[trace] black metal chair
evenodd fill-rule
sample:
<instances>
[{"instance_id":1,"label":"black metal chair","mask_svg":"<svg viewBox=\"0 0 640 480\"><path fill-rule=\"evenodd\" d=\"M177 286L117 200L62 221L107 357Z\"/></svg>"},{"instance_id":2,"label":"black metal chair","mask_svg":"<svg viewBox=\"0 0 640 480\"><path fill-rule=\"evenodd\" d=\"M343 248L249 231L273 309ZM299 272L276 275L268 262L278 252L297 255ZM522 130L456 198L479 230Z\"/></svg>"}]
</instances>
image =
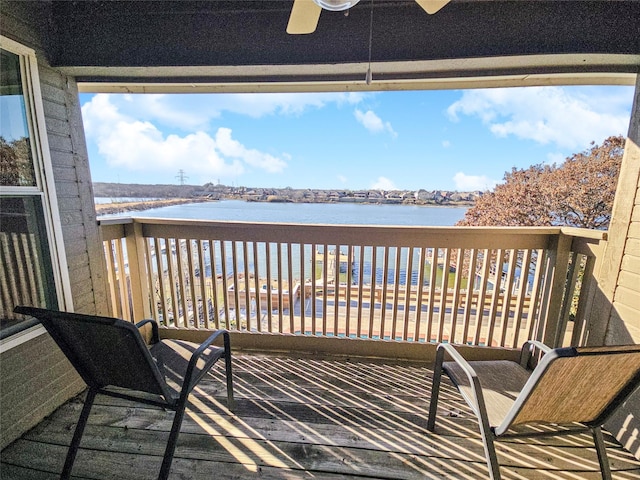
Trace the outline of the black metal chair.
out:
<instances>
[{"instance_id":1,"label":"black metal chair","mask_svg":"<svg viewBox=\"0 0 640 480\"><path fill-rule=\"evenodd\" d=\"M500 479L499 464L493 442L505 438L571 434L581 431L590 431L593 437L603 479L612 479L602 434L601 427L614 412L640 385L640 345L593 347L572 347L552 349L539 342L529 341L522 347L520 362L502 361L467 361L449 344L440 344L437 351L427 429L434 432L441 376L446 372L478 418L491 480ZM561 427L542 432L512 431L513 427L542 424ZM528 368L536 348L545 354L533 370ZM452 358L453 362L444 362L445 353Z\"/></svg>"},{"instance_id":2,"label":"black metal chair","mask_svg":"<svg viewBox=\"0 0 640 480\"><path fill-rule=\"evenodd\" d=\"M159 340L157 323L152 320L145 320L135 325L118 319L19 306L14 312L38 318L89 387L83 408L69 448L60 479L69 479L86 423L96 395L101 394L163 407L176 411L158 478L163 480L168 477L189 394L221 356L225 359L227 398L229 410L234 409L232 370L229 334L224 330L216 330L202 345L178 340ZM223 335L223 348L212 345L215 339Z\"/></svg>"}]
</instances>

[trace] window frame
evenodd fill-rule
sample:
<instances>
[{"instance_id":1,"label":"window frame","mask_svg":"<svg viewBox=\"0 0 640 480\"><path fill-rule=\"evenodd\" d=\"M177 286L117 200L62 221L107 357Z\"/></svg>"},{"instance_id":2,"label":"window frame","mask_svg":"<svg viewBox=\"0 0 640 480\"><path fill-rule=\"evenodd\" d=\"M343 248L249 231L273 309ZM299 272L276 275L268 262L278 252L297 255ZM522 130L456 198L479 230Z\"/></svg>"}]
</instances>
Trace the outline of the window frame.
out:
<instances>
[{"instance_id":1,"label":"window frame","mask_svg":"<svg viewBox=\"0 0 640 480\"><path fill-rule=\"evenodd\" d=\"M5 197L24 195L39 197L42 205L50 259L58 306L60 310L74 311L67 263L50 152L38 70L38 63L34 50L6 37L0 35L0 48L20 57L21 76L30 141L34 166L35 186L3 186L0 196ZM47 331L42 325L34 321L25 321L23 328L0 340L0 354L41 335Z\"/></svg>"}]
</instances>

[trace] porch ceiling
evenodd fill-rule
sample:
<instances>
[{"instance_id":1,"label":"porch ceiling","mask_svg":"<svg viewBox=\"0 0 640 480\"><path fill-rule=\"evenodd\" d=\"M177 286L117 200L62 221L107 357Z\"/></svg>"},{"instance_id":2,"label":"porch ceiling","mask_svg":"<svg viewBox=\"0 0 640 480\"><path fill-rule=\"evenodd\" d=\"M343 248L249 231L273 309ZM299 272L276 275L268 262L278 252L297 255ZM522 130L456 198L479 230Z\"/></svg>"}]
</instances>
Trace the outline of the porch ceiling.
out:
<instances>
[{"instance_id":1,"label":"porch ceiling","mask_svg":"<svg viewBox=\"0 0 640 480\"><path fill-rule=\"evenodd\" d=\"M293 0L211 0L162 2L132 1L27 2L46 13L44 44L50 64L76 76L80 82L136 83L234 85L263 84L263 89L277 89L279 83L311 82L305 89L363 89L369 53L370 0L363 0L348 13L323 11L316 32L309 35L288 35L285 31ZM452 80L481 85L517 85L559 83L632 83L640 65L640 5L639 1L454 0L435 15L427 15L414 0L374 0L372 53L374 88L440 88Z\"/></svg>"}]
</instances>

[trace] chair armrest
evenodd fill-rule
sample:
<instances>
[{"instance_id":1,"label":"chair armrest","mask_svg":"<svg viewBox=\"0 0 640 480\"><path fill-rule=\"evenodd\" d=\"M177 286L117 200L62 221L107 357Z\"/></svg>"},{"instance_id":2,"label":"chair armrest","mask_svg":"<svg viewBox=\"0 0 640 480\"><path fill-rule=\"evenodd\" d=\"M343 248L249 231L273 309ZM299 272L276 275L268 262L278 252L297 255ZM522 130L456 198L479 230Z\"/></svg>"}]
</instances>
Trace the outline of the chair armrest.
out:
<instances>
[{"instance_id":1,"label":"chair armrest","mask_svg":"<svg viewBox=\"0 0 640 480\"><path fill-rule=\"evenodd\" d=\"M459 365L467 377L471 386L474 395L474 399L467 399L470 406L478 416L481 422L485 423L487 428L489 428L487 412L481 385L477 374L473 368L451 344L440 343L437 348L436 359L436 369L441 368L446 353L450 356L455 363Z\"/></svg>"},{"instance_id":2,"label":"chair armrest","mask_svg":"<svg viewBox=\"0 0 640 480\"><path fill-rule=\"evenodd\" d=\"M539 350L544 354L549 353L552 349L543 343L539 341L533 340L529 340L523 345L520 356L520 364L523 368L527 369L534 352L537 348Z\"/></svg>"},{"instance_id":3,"label":"chair armrest","mask_svg":"<svg viewBox=\"0 0 640 480\"><path fill-rule=\"evenodd\" d=\"M199 381L219 358L217 357L207 362L203 368L198 370L197 374L194 377L194 371L196 371L196 364L199 359L207 348L209 348L216 338L223 334L224 338L224 346L225 350L230 346L228 330L221 329L216 331L211 335L195 350L190 359L187 369L185 373L184 384L189 386L187 390L183 388L183 392L188 393Z\"/></svg>"},{"instance_id":4,"label":"chair armrest","mask_svg":"<svg viewBox=\"0 0 640 480\"><path fill-rule=\"evenodd\" d=\"M159 342L159 336L158 325L156 321L151 319L145 319L135 324L141 334L143 338L147 344L154 344ZM147 328L140 330L144 327L149 324L151 324L151 334L150 339Z\"/></svg>"},{"instance_id":5,"label":"chair armrest","mask_svg":"<svg viewBox=\"0 0 640 480\"><path fill-rule=\"evenodd\" d=\"M437 354L436 361L442 363L444 359L444 353L447 353L463 370L469 379L472 385L474 383L472 379L477 378L477 374L473 368L451 344L442 343L437 346Z\"/></svg>"}]
</instances>

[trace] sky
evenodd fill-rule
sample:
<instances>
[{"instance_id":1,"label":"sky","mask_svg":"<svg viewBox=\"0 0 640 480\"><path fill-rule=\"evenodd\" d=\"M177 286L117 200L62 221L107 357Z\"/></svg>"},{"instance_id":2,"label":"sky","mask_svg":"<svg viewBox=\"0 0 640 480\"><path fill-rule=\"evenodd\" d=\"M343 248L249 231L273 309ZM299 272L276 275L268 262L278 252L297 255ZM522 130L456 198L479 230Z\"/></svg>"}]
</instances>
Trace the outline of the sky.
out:
<instances>
[{"instance_id":1,"label":"sky","mask_svg":"<svg viewBox=\"0 0 640 480\"><path fill-rule=\"evenodd\" d=\"M81 94L82 111L93 182L178 184L181 170L186 184L202 185L208 183L253 187L338 189L427 190L489 190L502 181L506 171L542 163L561 163L567 156L587 149L592 141L600 143L610 135L627 134L633 96L633 86L569 86L462 90L269 94Z\"/></svg>"}]
</instances>

